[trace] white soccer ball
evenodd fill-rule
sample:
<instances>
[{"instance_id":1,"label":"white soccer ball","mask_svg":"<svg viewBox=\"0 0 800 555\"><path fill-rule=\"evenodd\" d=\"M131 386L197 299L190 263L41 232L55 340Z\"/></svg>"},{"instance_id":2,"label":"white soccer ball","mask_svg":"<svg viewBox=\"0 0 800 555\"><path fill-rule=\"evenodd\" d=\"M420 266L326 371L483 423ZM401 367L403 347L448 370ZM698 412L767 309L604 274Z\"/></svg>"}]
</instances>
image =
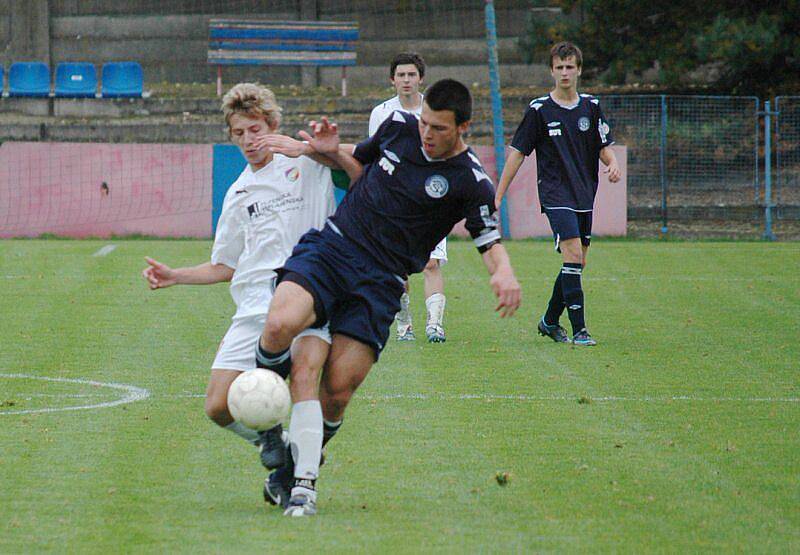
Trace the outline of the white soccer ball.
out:
<instances>
[{"instance_id":1,"label":"white soccer ball","mask_svg":"<svg viewBox=\"0 0 800 555\"><path fill-rule=\"evenodd\" d=\"M286 381L273 371L262 369L256 369L251 371L243 372L233 381L228 391L227 399L229 411L235 420L252 429L259 431L270 429L282 422L288 417L291 405L291 396Z\"/></svg>"}]
</instances>

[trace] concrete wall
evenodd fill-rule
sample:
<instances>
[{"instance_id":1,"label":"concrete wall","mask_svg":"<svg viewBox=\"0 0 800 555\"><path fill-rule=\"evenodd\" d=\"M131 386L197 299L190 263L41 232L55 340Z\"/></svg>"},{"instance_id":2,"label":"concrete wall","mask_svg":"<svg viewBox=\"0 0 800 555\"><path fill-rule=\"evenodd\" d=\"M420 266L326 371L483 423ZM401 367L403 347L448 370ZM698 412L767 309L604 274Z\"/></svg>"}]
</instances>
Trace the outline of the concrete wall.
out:
<instances>
[{"instance_id":1,"label":"concrete wall","mask_svg":"<svg viewBox=\"0 0 800 555\"><path fill-rule=\"evenodd\" d=\"M74 237L142 234L152 236L209 238L211 227L211 145L34 143L17 142L0 144L0 237L38 236L45 233Z\"/></svg>"},{"instance_id":2,"label":"concrete wall","mask_svg":"<svg viewBox=\"0 0 800 555\"><path fill-rule=\"evenodd\" d=\"M226 191L242 169L244 161L237 149L228 145L39 143L18 142L0 144L0 237L36 236L46 233L75 237L140 234L169 237L210 237ZM527 158L507 194L511 238L546 237L551 234L546 218L540 213L536 188L535 157ZM594 234L599 235L626 235L626 147L614 146L623 176L621 182L610 185L602 173L594 217ZM478 145L475 149L489 175L496 176L493 147ZM467 236L462 223L454 228L454 235Z\"/></svg>"},{"instance_id":3,"label":"concrete wall","mask_svg":"<svg viewBox=\"0 0 800 555\"><path fill-rule=\"evenodd\" d=\"M261 2L235 2L170 0L162 10L151 0L108 2L97 0L8 0L0 3L0 48L5 42L14 45L2 52L6 68L12 59L42 59L54 65L61 61L89 61L99 64L106 61L136 60L143 64L146 82L205 82L213 80L216 71L206 63L209 18L223 16L274 19L358 20L360 27L357 67L348 69L351 86L371 86L386 80L388 62L394 53L404 50L416 50L423 54L430 67L430 77L457 76L468 82L488 83L483 2L441 2L435 5L404 0L335 2L319 0L287 0L270 3L270 13L253 13L246 10L247 5L264 6ZM496 4L501 81L508 85L548 85L549 77L543 65L526 66L516 46L516 38L523 32L525 19L534 1L510 0ZM225 81L257 80L266 83L339 86L340 68L259 67L255 68L231 67L224 70ZM544 17L551 17L553 12L542 12Z\"/></svg>"}]
</instances>

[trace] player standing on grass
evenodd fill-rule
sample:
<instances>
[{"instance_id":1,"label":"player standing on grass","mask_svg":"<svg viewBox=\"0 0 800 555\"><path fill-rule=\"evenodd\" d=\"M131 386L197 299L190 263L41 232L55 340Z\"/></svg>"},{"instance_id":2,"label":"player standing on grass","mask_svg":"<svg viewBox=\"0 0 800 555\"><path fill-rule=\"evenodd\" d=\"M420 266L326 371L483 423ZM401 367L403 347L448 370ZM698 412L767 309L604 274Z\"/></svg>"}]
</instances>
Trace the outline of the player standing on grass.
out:
<instances>
[{"instance_id":1,"label":"player standing on grass","mask_svg":"<svg viewBox=\"0 0 800 555\"><path fill-rule=\"evenodd\" d=\"M620 178L620 171L612 147L613 139L596 97L577 93L577 82L581 72L582 52L572 43L562 42L553 46L550 52L551 74L556 85L549 95L534 99L530 104L513 138L510 151L497 189L495 205L499 207L505 193L525 158L535 149L537 154L538 191L542 212L547 215L555 240L556 249L561 253L563 263L555 282L547 310L538 323L539 333L558 342L569 343L570 339L558 321L566 306L572 327L572 344L588 346L597 344L587 330L584 317L584 297L581 280L591 239L592 213L598 182L598 157L606 166L610 182L617 182Z\"/></svg>"},{"instance_id":2,"label":"player standing on grass","mask_svg":"<svg viewBox=\"0 0 800 555\"><path fill-rule=\"evenodd\" d=\"M179 284L208 284L231 281L230 291L237 308L231 325L221 342L213 364L206 394L205 412L212 421L260 447L262 464L269 469L281 467L287 462L281 426L262 432L256 432L233 420L227 406L227 393L232 382L242 372L256 368L254 346L262 332L275 285L277 268L281 267L300 237L309 229L321 227L335 207L331 170L309 157L299 155L301 149L311 150L298 141L277 134L281 111L272 92L261 86L246 83L236 85L224 96L222 107L232 141L239 147L248 164L226 194L216 232L210 261L193 267L172 268L148 257L143 275L153 290ZM326 327L305 329L293 343L291 392L294 405L288 437L290 444L314 443L321 440L318 388L319 372L329 352L330 335ZM264 144L264 136L296 157L275 153ZM289 373L289 367L285 365L273 369L285 378ZM307 470L300 461L295 469L302 477ZM273 496L272 501L288 503L288 494L284 500Z\"/></svg>"},{"instance_id":3,"label":"player standing on grass","mask_svg":"<svg viewBox=\"0 0 800 555\"><path fill-rule=\"evenodd\" d=\"M399 53L390 63L390 79L397 92L396 96L378 105L372 110L369 123L369 136L373 136L380 126L394 111L398 110L420 117L424 97L419 90L425 75L425 62L417 53ZM447 242L445 237L433 250L428 261L423 270L424 286L426 301L427 317L425 330L428 341L437 343L444 342L446 338L443 323L446 299L444 293L444 282L441 268L447 261ZM401 310L396 314L397 330L397 339L403 341L415 341L410 305L409 284L406 280L405 291L401 298Z\"/></svg>"},{"instance_id":4,"label":"player standing on grass","mask_svg":"<svg viewBox=\"0 0 800 555\"><path fill-rule=\"evenodd\" d=\"M323 434L327 441L339 429L346 406L384 348L408 275L423 270L433 247L463 218L491 276L490 284L499 301L496 309L503 317L513 315L520 303L520 288L499 235L494 200L494 187L474 154L462 140L470 122L472 101L467 87L455 80L438 81L427 92L420 119L399 111L383 122L375 134L352 149L340 145L336 126L323 118L321 123L312 122L314 136L304 135L316 151L327 156L348 172L354 184L324 228L305 233L278 275L278 283L257 350L257 364L270 369L286 362L293 339L304 330L328 323L333 335L331 349L322 377L320 397L327 422ZM295 481L287 514L297 516L316 513L315 481ZM319 460L320 444L307 460Z\"/></svg>"}]
</instances>

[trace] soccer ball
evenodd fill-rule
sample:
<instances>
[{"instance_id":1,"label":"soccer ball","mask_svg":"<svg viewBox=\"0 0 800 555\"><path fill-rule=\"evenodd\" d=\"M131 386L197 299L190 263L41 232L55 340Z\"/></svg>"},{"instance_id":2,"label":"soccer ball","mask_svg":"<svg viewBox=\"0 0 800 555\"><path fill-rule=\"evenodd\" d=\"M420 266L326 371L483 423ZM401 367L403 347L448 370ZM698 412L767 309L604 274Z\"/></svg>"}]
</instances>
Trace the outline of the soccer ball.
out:
<instances>
[{"instance_id":1,"label":"soccer ball","mask_svg":"<svg viewBox=\"0 0 800 555\"><path fill-rule=\"evenodd\" d=\"M232 383L228 391L227 399L229 411L235 420L252 429L259 431L270 429L282 422L288 417L291 404L291 397L286 381L273 371L262 369L257 369L241 373Z\"/></svg>"}]
</instances>

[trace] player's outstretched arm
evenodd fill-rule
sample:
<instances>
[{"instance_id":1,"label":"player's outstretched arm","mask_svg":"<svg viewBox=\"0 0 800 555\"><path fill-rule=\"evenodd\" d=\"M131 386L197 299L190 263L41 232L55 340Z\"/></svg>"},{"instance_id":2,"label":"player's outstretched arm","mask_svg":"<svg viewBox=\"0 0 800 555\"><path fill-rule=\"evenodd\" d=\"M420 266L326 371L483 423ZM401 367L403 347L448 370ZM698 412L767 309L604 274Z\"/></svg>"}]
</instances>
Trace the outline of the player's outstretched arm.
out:
<instances>
[{"instance_id":1,"label":"player's outstretched arm","mask_svg":"<svg viewBox=\"0 0 800 555\"><path fill-rule=\"evenodd\" d=\"M268 134L258 137L254 142L254 147L259 149L267 147L271 152L282 154L288 157L295 158L302 156L306 156L321 164L334 169L342 169L332 159L322 154L318 153L306 142L300 141L288 136L277 134Z\"/></svg>"},{"instance_id":2,"label":"player's outstretched arm","mask_svg":"<svg viewBox=\"0 0 800 555\"><path fill-rule=\"evenodd\" d=\"M495 310L500 312L501 317L513 316L521 302L521 288L515 277L507 252L501 243L496 243L482 254L483 260L491 276L490 285L498 300L498 304Z\"/></svg>"},{"instance_id":3,"label":"player's outstretched arm","mask_svg":"<svg viewBox=\"0 0 800 555\"><path fill-rule=\"evenodd\" d=\"M618 164L615 153L611 146L607 146L602 148L599 156L601 161L607 166L604 172L608 173L609 182L615 183L619 181L621 177L621 173Z\"/></svg>"},{"instance_id":4,"label":"player's outstretched arm","mask_svg":"<svg viewBox=\"0 0 800 555\"><path fill-rule=\"evenodd\" d=\"M347 173L353 184L363 173L363 165L352 156L353 145L340 144L337 125L324 117L318 122L313 120L309 123L313 136L302 130L298 134L318 153L328 157L341 169Z\"/></svg>"},{"instance_id":5,"label":"player's outstretched arm","mask_svg":"<svg viewBox=\"0 0 800 555\"><path fill-rule=\"evenodd\" d=\"M504 168L498 184L495 196L495 204L497 209L500 208L503 198L507 190L517 173L525 157L522 153L512 147L505 162Z\"/></svg>"},{"instance_id":6,"label":"player's outstretched arm","mask_svg":"<svg viewBox=\"0 0 800 555\"><path fill-rule=\"evenodd\" d=\"M151 290L169 287L174 285L185 284L202 285L230 281L234 273L233 269L223 264L212 264L210 261L193 267L172 268L150 257L145 257L148 266L142 271L142 275L147 282Z\"/></svg>"}]
</instances>

